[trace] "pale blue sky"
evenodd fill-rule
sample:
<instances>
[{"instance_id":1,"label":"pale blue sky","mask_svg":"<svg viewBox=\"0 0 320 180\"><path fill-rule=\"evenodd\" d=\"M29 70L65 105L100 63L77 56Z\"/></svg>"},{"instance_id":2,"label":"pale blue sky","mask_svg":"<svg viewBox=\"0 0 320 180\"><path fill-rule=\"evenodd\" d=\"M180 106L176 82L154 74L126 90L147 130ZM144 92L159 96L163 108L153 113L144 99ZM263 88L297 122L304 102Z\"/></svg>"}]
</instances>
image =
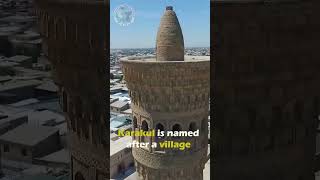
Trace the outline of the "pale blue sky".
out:
<instances>
[{"instance_id":1,"label":"pale blue sky","mask_svg":"<svg viewBox=\"0 0 320 180\"><path fill-rule=\"evenodd\" d=\"M184 35L185 47L210 47L210 0L111 0L110 3L110 44L111 48L154 48L155 44L157 31L160 21L160 19L164 12L167 5L173 6L174 10L177 15ZM114 21L114 9L123 4L126 4L132 7L135 12L135 19L133 23L128 26L121 26Z\"/></svg>"}]
</instances>

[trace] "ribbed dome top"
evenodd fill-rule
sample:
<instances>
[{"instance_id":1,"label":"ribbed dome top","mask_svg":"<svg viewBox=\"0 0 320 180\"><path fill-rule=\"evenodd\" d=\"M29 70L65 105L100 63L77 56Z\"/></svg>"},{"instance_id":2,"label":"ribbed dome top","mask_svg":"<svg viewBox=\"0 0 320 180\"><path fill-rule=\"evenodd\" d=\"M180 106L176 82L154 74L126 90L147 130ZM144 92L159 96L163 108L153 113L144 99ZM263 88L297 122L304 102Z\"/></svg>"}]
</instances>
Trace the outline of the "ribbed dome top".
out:
<instances>
[{"instance_id":1,"label":"ribbed dome top","mask_svg":"<svg viewBox=\"0 0 320 180\"><path fill-rule=\"evenodd\" d=\"M159 61L183 61L184 59L184 43L182 31L177 17L174 11L172 6L167 6L164 14L161 19L160 25L158 30L156 44L156 60Z\"/></svg>"}]
</instances>

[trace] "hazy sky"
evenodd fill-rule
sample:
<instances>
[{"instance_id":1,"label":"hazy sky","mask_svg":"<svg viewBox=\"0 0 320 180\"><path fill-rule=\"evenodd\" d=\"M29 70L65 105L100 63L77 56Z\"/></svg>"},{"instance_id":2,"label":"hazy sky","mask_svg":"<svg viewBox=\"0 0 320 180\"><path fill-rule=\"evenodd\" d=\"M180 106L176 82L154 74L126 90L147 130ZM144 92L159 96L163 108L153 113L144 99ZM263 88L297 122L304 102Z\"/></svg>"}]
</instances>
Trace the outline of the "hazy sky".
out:
<instances>
[{"instance_id":1,"label":"hazy sky","mask_svg":"<svg viewBox=\"0 0 320 180\"><path fill-rule=\"evenodd\" d=\"M110 11L110 42L111 48L151 48L155 47L157 30L160 23L160 19L164 12L167 5L173 6L174 10L178 17L184 37L185 47L210 47L210 0L110 0L111 4ZM135 12L135 18L133 23L128 26L121 26L114 21L114 11L118 6L123 4L126 4L132 7Z\"/></svg>"}]
</instances>

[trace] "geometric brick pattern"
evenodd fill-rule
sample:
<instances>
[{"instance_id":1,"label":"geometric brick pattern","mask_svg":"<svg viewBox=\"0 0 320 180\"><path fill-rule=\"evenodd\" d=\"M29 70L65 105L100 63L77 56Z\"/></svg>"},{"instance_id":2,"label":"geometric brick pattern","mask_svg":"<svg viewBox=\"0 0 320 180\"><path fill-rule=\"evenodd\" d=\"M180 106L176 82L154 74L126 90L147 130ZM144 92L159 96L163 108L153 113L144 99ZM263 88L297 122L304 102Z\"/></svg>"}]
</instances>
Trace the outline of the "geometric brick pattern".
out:
<instances>
[{"instance_id":1,"label":"geometric brick pattern","mask_svg":"<svg viewBox=\"0 0 320 180\"><path fill-rule=\"evenodd\" d=\"M109 150L108 144L109 140L108 130L106 129L107 109L107 95L105 89L107 89L105 81L106 73L105 37L106 11L107 7L104 1L84 1L68 0L64 1L42 0L36 0L36 13L41 34L44 38L44 43L45 47L44 52L52 64L54 69L53 73L55 82L59 87L60 99L60 103L63 109L68 125L69 148L71 153L71 168L72 180L78 177L82 177L87 180L100 179L109 179L109 156L107 153Z\"/></svg>"}]
</instances>

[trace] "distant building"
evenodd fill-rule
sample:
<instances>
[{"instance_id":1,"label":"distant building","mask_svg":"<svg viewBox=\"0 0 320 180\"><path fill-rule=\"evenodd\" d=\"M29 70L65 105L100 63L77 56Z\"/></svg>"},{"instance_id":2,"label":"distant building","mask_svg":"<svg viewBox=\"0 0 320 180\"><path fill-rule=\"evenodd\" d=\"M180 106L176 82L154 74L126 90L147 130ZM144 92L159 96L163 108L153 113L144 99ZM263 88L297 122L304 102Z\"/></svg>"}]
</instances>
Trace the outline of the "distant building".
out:
<instances>
[{"instance_id":1,"label":"distant building","mask_svg":"<svg viewBox=\"0 0 320 180\"><path fill-rule=\"evenodd\" d=\"M110 137L110 178L114 178L118 175L125 172L125 170L131 167L134 167L134 162L131 149L126 147L128 144L132 142L132 137L130 136L121 137L114 135L116 134L111 134Z\"/></svg>"},{"instance_id":2,"label":"distant building","mask_svg":"<svg viewBox=\"0 0 320 180\"><path fill-rule=\"evenodd\" d=\"M41 125L42 126L53 127L59 130L60 142L60 143L62 147L67 147L67 124L63 115L49 110L44 110L40 111L34 111L29 114L28 124L37 126Z\"/></svg>"},{"instance_id":3,"label":"distant building","mask_svg":"<svg viewBox=\"0 0 320 180\"><path fill-rule=\"evenodd\" d=\"M18 73L24 75L22 76L17 76L16 79L19 80L26 80L43 79L52 79L52 75L51 72L45 71L41 71L33 69L27 68L20 66L14 66L13 69Z\"/></svg>"},{"instance_id":4,"label":"distant building","mask_svg":"<svg viewBox=\"0 0 320 180\"><path fill-rule=\"evenodd\" d=\"M121 92L110 95L110 98L118 98L118 100L128 102L130 105L131 101L131 100L128 94L128 92L124 92L123 87L121 91Z\"/></svg>"},{"instance_id":5,"label":"distant building","mask_svg":"<svg viewBox=\"0 0 320 180\"><path fill-rule=\"evenodd\" d=\"M110 104L111 104L119 100L119 98L110 97Z\"/></svg>"},{"instance_id":6,"label":"distant building","mask_svg":"<svg viewBox=\"0 0 320 180\"><path fill-rule=\"evenodd\" d=\"M113 78L116 79L122 79L123 78L123 74L119 73L117 74L113 74Z\"/></svg>"},{"instance_id":7,"label":"distant building","mask_svg":"<svg viewBox=\"0 0 320 180\"><path fill-rule=\"evenodd\" d=\"M18 113L14 115L6 115L0 114L0 135L4 134L17 127L28 122L28 117L27 113Z\"/></svg>"},{"instance_id":8,"label":"distant building","mask_svg":"<svg viewBox=\"0 0 320 180\"><path fill-rule=\"evenodd\" d=\"M110 94L113 94L118 93L122 91L122 87L113 87L111 88L110 89Z\"/></svg>"},{"instance_id":9,"label":"distant building","mask_svg":"<svg viewBox=\"0 0 320 180\"><path fill-rule=\"evenodd\" d=\"M19 34L14 36L11 38L10 39L10 43L12 44L13 48L13 53L16 54L22 54L26 55L31 56L34 61L40 56L41 48L41 43L42 41L40 36L38 33L30 31L26 31L22 34Z\"/></svg>"},{"instance_id":10,"label":"distant building","mask_svg":"<svg viewBox=\"0 0 320 180\"><path fill-rule=\"evenodd\" d=\"M23 28L20 26L2 26L4 27L0 27L0 53L6 55L4 56L9 56L13 55L13 49L12 45L9 41L9 37L19 33L23 32ZM0 19L0 23L1 21L3 19Z\"/></svg>"},{"instance_id":11,"label":"distant building","mask_svg":"<svg viewBox=\"0 0 320 180\"><path fill-rule=\"evenodd\" d=\"M34 97L35 93L34 88L42 83L41 81L37 80L23 80L19 81L11 81L0 86L0 101L4 103L12 103L21 100L29 98Z\"/></svg>"},{"instance_id":12,"label":"distant building","mask_svg":"<svg viewBox=\"0 0 320 180\"><path fill-rule=\"evenodd\" d=\"M124 126L128 126L132 127L132 120L131 116L126 115L122 114L114 115L111 114L112 117L110 119L110 131L113 132L114 132L121 128L124 128Z\"/></svg>"},{"instance_id":13,"label":"distant building","mask_svg":"<svg viewBox=\"0 0 320 180\"><path fill-rule=\"evenodd\" d=\"M57 151L39 158L36 158L35 160L35 164L41 164L52 167L64 167L62 166L68 167L70 162L70 152L66 149L62 149L58 151Z\"/></svg>"},{"instance_id":14,"label":"distant building","mask_svg":"<svg viewBox=\"0 0 320 180\"><path fill-rule=\"evenodd\" d=\"M4 76L0 76L0 84L7 82L13 79L12 78L12 77L8 75Z\"/></svg>"},{"instance_id":15,"label":"distant building","mask_svg":"<svg viewBox=\"0 0 320 180\"><path fill-rule=\"evenodd\" d=\"M32 26L33 24L36 20L37 19L33 16L30 16L26 15L28 16L17 15L15 14L13 15L1 18L0 21L0 23L12 23L20 25L20 26L25 27L25 25L27 25Z\"/></svg>"},{"instance_id":16,"label":"distant building","mask_svg":"<svg viewBox=\"0 0 320 180\"><path fill-rule=\"evenodd\" d=\"M15 55L17 56L13 56L9 58L7 58L8 63L9 62L17 63L21 66L27 68L32 68L32 62L33 64L32 57L28 56L20 55Z\"/></svg>"},{"instance_id":17,"label":"distant building","mask_svg":"<svg viewBox=\"0 0 320 180\"><path fill-rule=\"evenodd\" d=\"M29 125L26 124L18 127L6 133L0 137L1 150L1 154L2 158L11 160L15 160L28 162L32 162L35 157L41 157L56 151L60 148L59 133L56 128L39 126Z\"/></svg>"},{"instance_id":18,"label":"distant building","mask_svg":"<svg viewBox=\"0 0 320 180\"><path fill-rule=\"evenodd\" d=\"M110 85L114 85L120 82L120 79L110 79Z\"/></svg>"},{"instance_id":19,"label":"distant building","mask_svg":"<svg viewBox=\"0 0 320 180\"><path fill-rule=\"evenodd\" d=\"M119 113L126 110L130 108L129 103L127 102L121 101L117 101L113 103L110 105L110 110L114 112L118 112Z\"/></svg>"},{"instance_id":20,"label":"distant building","mask_svg":"<svg viewBox=\"0 0 320 180\"><path fill-rule=\"evenodd\" d=\"M36 96L42 99L47 99L58 98L57 94L58 92L58 88L54 82L49 80L46 81L40 85L35 88L35 92Z\"/></svg>"},{"instance_id":21,"label":"distant building","mask_svg":"<svg viewBox=\"0 0 320 180\"><path fill-rule=\"evenodd\" d=\"M128 109L126 110L121 112L122 114L126 114L131 115L132 113L132 109Z\"/></svg>"},{"instance_id":22,"label":"distant building","mask_svg":"<svg viewBox=\"0 0 320 180\"><path fill-rule=\"evenodd\" d=\"M37 103L32 103L27 105L21 106L19 107L23 108L35 110L37 111L48 110L60 113L61 114L63 113L61 108L59 104L59 100L58 98L56 99L42 100Z\"/></svg>"},{"instance_id":23,"label":"distant building","mask_svg":"<svg viewBox=\"0 0 320 180\"><path fill-rule=\"evenodd\" d=\"M61 124L65 122L65 117L62 115L58 113L48 110L44 110L40 111L34 111L29 114L29 119L28 123L31 124L36 125L47 126L51 126L53 127Z\"/></svg>"}]
</instances>

